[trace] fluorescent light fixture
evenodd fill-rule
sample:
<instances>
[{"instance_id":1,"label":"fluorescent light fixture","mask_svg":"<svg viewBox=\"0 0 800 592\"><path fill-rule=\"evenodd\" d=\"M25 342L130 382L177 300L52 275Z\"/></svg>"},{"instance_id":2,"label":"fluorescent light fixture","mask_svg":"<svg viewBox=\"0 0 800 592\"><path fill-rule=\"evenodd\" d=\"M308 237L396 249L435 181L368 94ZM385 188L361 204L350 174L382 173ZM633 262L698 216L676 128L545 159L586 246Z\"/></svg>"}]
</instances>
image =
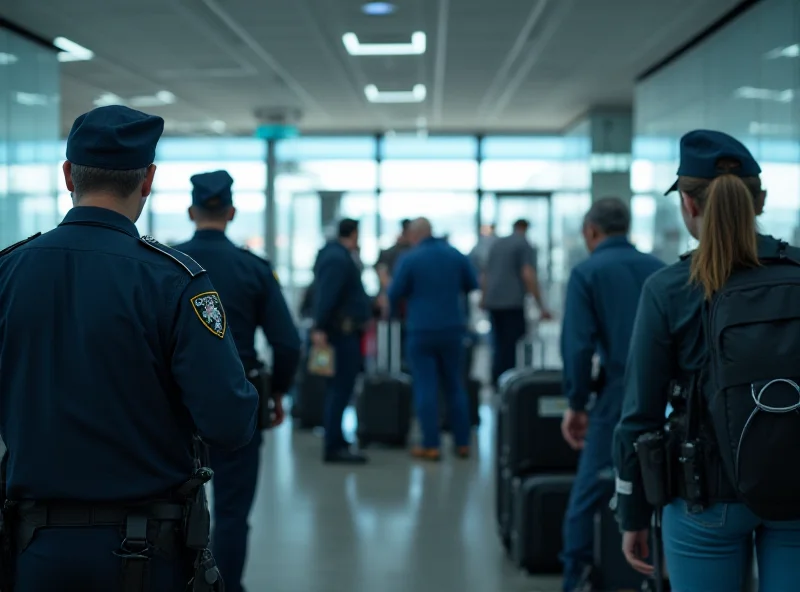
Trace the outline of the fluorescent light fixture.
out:
<instances>
[{"instance_id":1,"label":"fluorescent light fixture","mask_svg":"<svg viewBox=\"0 0 800 592\"><path fill-rule=\"evenodd\" d=\"M46 95L33 93L20 92L16 92L15 97L16 103L27 106L46 106L48 103L48 99Z\"/></svg>"},{"instance_id":2,"label":"fluorescent light fixture","mask_svg":"<svg viewBox=\"0 0 800 592\"><path fill-rule=\"evenodd\" d=\"M413 32L410 43L366 43L362 44L355 33L349 32L343 35L342 40L346 49L351 56L359 56L420 55L425 53L427 38L425 32Z\"/></svg>"},{"instance_id":3,"label":"fluorescent light fixture","mask_svg":"<svg viewBox=\"0 0 800 592\"><path fill-rule=\"evenodd\" d=\"M58 37L53 40L53 45L62 51L58 55L58 60L61 62L87 61L93 59L94 53L90 50L70 40L63 37Z\"/></svg>"},{"instance_id":4,"label":"fluorescent light fixture","mask_svg":"<svg viewBox=\"0 0 800 592\"><path fill-rule=\"evenodd\" d=\"M381 91L374 85L367 85L364 90L366 98L373 103L420 103L424 101L427 95L427 90L425 85L421 84L416 84L411 91Z\"/></svg>"},{"instance_id":5,"label":"fluorescent light fixture","mask_svg":"<svg viewBox=\"0 0 800 592\"><path fill-rule=\"evenodd\" d=\"M368 2L363 5L361 10L365 14L372 16L383 16L393 14L396 10L396 6L389 2L374 1L372 2Z\"/></svg>"},{"instance_id":6,"label":"fluorescent light fixture","mask_svg":"<svg viewBox=\"0 0 800 592\"><path fill-rule=\"evenodd\" d=\"M0 65L10 65L15 63L18 61L18 57L16 55L7 53L0 52Z\"/></svg>"},{"instance_id":7,"label":"fluorescent light fixture","mask_svg":"<svg viewBox=\"0 0 800 592\"><path fill-rule=\"evenodd\" d=\"M102 95L93 101L93 103L96 107L100 107L114 105L121 105L125 103L122 98L112 93L103 93Z\"/></svg>"},{"instance_id":8,"label":"fluorescent light fixture","mask_svg":"<svg viewBox=\"0 0 800 592\"><path fill-rule=\"evenodd\" d=\"M216 120L209 123L210 130L216 133L221 134L225 132L227 127L226 123L220 120Z\"/></svg>"},{"instance_id":9,"label":"fluorescent light fixture","mask_svg":"<svg viewBox=\"0 0 800 592\"><path fill-rule=\"evenodd\" d=\"M794 97L794 92L791 88L781 91L777 90L749 87L741 87L734 91L734 97L742 99L773 101L781 103L789 103L793 101Z\"/></svg>"},{"instance_id":10,"label":"fluorescent light fixture","mask_svg":"<svg viewBox=\"0 0 800 592\"><path fill-rule=\"evenodd\" d=\"M800 57L800 44L794 44L789 46L777 48L767 53L765 57L768 59L791 58L796 58Z\"/></svg>"},{"instance_id":11,"label":"fluorescent light fixture","mask_svg":"<svg viewBox=\"0 0 800 592\"><path fill-rule=\"evenodd\" d=\"M155 95L139 96L133 97L129 100L129 104L134 107L154 107L172 104L176 102L176 98L174 94L168 91L158 91Z\"/></svg>"}]
</instances>

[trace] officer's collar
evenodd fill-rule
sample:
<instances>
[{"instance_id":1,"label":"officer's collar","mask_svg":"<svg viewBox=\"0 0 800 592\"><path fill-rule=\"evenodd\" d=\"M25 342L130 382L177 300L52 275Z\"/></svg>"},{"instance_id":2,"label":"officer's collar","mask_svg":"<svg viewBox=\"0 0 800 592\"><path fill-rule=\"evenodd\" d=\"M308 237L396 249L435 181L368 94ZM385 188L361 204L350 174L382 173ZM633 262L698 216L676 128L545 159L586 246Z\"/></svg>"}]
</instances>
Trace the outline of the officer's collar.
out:
<instances>
[{"instance_id":1,"label":"officer's collar","mask_svg":"<svg viewBox=\"0 0 800 592\"><path fill-rule=\"evenodd\" d=\"M110 209L93 206L74 206L66 215L60 225L83 225L102 226L123 232L135 238L139 238L140 235L136 226L132 221L123 215Z\"/></svg>"},{"instance_id":2,"label":"officer's collar","mask_svg":"<svg viewBox=\"0 0 800 592\"><path fill-rule=\"evenodd\" d=\"M631 244L626 236L610 236L605 239L595 247L594 253L599 251L612 248L627 247L631 247Z\"/></svg>"},{"instance_id":3,"label":"officer's collar","mask_svg":"<svg viewBox=\"0 0 800 592\"><path fill-rule=\"evenodd\" d=\"M224 231L216 229L197 229L193 237L196 239L206 240L223 241L227 240L227 237Z\"/></svg>"}]
</instances>

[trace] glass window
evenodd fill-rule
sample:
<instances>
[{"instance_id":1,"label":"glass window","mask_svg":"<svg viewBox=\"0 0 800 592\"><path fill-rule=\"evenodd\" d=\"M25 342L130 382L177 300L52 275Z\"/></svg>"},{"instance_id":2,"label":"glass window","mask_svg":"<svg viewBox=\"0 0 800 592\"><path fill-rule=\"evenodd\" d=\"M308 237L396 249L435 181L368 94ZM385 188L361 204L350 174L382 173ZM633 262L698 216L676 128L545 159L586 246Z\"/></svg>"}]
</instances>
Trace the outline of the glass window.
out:
<instances>
[{"instance_id":1,"label":"glass window","mask_svg":"<svg viewBox=\"0 0 800 592\"><path fill-rule=\"evenodd\" d=\"M565 177L563 164L558 162L542 160L485 160L481 165L481 184L483 189L490 190L557 190L563 187Z\"/></svg>"},{"instance_id":2,"label":"glass window","mask_svg":"<svg viewBox=\"0 0 800 592\"><path fill-rule=\"evenodd\" d=\"M297 169L290 174L282 174L281 177L294 176L305 177L309 185L315 189L326 190L357 191L361 190L372 191L376 190L377 176L377 163L372 160L354 160L338 159L336 160L324 160L302 161L296 164Z\"/></svg>"},{"instance_id":3,"label":"glass window","mask_svg":"<svg viewBox=\"0 0 800 592\"><path fill-rule=\"evenodd\" d=\"M436 236L447 236L451 244L461 251L467 253L475 246L477 238L476 227L477 195L473 193L461 192L397 192L387 191L380 194L379 210L381 217L381 235L379 239L381 248L386 248L392 245L397 237L402 219L424 216L430 219Z\"/></svg>"},{"instance_id":4,"label":"glass window","mask_svg":"<svg viewBox=\"0 0 800 592\"><path fill-rule=\"evenodd\" d=\"M500 159L520 160L524 159L531 160L563 160L571 150L574 155L576 149L575 144L589 141L581 137L568 138L557 136L490 136L484 138L482 146L482 155L485 160Z\"/></svg>"},{"instance_id":5,"label":"glass window","mask_svg":"<svg viewBox=\"0 0 800 592\"><path fill-rule=\"evenodd\" d=\"M462 161L450 160L388 160L381 163L380 174L382 190L430 189L459 190L475 190L478 186L478 162L467 160Z\"/></svg>"},{"instance_id":6,"label":"glass window","mask_svg":"<svg viewBox=\"0 0 800 592\"><path fill-rule=\"evenodd\" d=\"M656 212L656 198L652 195L634 195L631 200L631 228L630 237L633 244L641 251L649 253L653 251L654 241L654 235Z\"/></svg>"},{"instance_id":7,"label":"glass window","mask_svg":"<svg viewBox=\"0 0 800 592\"><path fill-rule=\"evenodd\" d=\"M400 135L386 135L381 142L381 156L383 160L402 159L420 160L437 159L468 159L473 160L477 159L478 143L477 138L473 136L434 136Z\"/></svg>"},{"instance_id":8,"label":"glass window","mask_svg":"<svg viewBox=\"0 0 800 592\"><path fill-rule=\"evenodd\" d=\"M234 180L233 190L236 192L241 191L263 191L266 186L266 165L262 162L230 162L222 164L215 161L195 161L191 162L166 162L159 165L154 180L154 191L191 191L192 187L190 179L195 174L214 171L225 168Z\"/></svg>"},{"instance_id":9,"label":"glass window","mask_svg":"<svg viewBox=\"0 0 800 592\"><path fill-rule=\"evenodd\" d=\"M156 161L160 166L167 162L182 162L186 161L205 162L215 162L216 166L209 170L216 170L220 168L227 168L228 165L220 166L220 162L238 162L245 161L266 162L266 141L256 138L204 138L163 138L159 141L157 150Z\"/></svg>"},{"instance_id":10,"label":"glass window","mask_svg":"<svg viewBox=\"0 0 800 592\"><path fill-rule=\"evenodd\" d=\"M284 140L277 142L276 155L279 161L335 159L343 159L347 160L362 159L374 160L376 153L376 140L374 136L346 136L342 137L310 136Z\"/></svg>"}]
</instances>

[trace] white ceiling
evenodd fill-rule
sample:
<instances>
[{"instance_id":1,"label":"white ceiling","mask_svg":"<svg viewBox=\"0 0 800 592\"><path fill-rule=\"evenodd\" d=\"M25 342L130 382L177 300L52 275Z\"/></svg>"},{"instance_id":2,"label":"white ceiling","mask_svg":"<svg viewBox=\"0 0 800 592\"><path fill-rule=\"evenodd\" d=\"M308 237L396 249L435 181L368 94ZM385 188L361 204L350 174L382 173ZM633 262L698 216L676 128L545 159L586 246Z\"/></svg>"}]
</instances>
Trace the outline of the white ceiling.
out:
<instances>
[{"instance_id":1,"label":"white ceiling","mask_svg":"<svg viewBox=\"0 0 800 592\"><path fill-rule=\"evenodd\" d=\"M126 98L168 90L178 97L176 104L145 109L166 117L168 133L203 133L214 121L226 123L226 133L251 134L258 121L255 112L262 108L296 109L303 113L299 124L304 132L410 130L425 122L430 131L561 131L593 105L612 106L630 104L635 76L655 64L740 2L729 0L394 0L399 10L389 17L363 16L359 0L95 0L11 0L2 10L4 17L45 38L63 36L94 51L95 60L62 64L62 112L64 130L104 92ZM363 41L409 41L412 31L425 31L428 41L427 51L423 56L353 57L346 53L340 37L351 30ZM418 82L428 86L426 101L411 105L378 105L367 102L363 90L370 83L382 90L409 90Z\"/></svg>"}]
</instances>

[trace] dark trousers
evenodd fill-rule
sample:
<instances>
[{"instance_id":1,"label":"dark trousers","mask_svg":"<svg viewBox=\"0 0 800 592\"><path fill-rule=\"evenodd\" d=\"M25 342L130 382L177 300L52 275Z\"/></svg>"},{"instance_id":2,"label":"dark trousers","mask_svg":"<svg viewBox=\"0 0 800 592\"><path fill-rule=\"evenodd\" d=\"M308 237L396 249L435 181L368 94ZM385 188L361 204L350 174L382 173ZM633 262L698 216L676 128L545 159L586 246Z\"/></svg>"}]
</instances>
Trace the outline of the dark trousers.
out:
<instances>
[{"instance_id":1,"label":"dark trousers","mask_svg":"<svg viewBox=\"0 0 800 592\"><path fill-rule=\"evenodd\" d=\"M17 556L15 592L49 592L73 590L84 592L107 592L119 589L122 560L113 553L119 551L122 540L120 527L48 528L38 530L29 546ZM186 556L168 558L157 552L150 561L150 587L152 591L167 592L184 592L190 579L190 558Z\"/></svg>"},{"instance_id":2,"label":"dark trousers","mask_svg":"<svg viewBox=\"0 0 800 592\"><path fill-rule=\"evenodd\" d=\"M616 422L603 418L591 417L584 447L581 453L576 478L571 492L563 528L563 551L561 557L564 564L564 575L563 588L565 592L572 592L578 583L585 566L591 565L593 560L595 517L607 495L605 488L598 486L600 473L612 467L612 447L613 433Z\"/></svg>"},{"instance_id":3,"label":"dark trousers","mask_svg":"<svg viewBox=\"0 0 800 592\"><path fill-rule=\"evenodd\" d=\"M506 371L514 368L516 364L516 350L517 344L525 335L527 327L524 309L490 310L490 316L494 341L492 373L493 384L497 385L499 377Z\"/></svg>"},{"instance_id":4,"label":"dark trousers","mask_svg":"<svg viewBox=\"0 0 800 592\"><path fill-rule=\"evenodd\" d=\"M360 340L357 334L348 335L338 335L330 337L330 343L335 351L335 375L327 379L326 391L324 424L325 430L325 450L330 453L348 446L342 431L342 420L344 412L350 402L362 361Z\"/></svg>"},{"instance_id":5,"label":"dark trousers","mask_svg":"<svg viewBox=\"0 0 800 592\"><path fill-rule=\"evenodd\" d=\"M234 451L227 451L216 448L210 450L210 463L214 473L212 481L213 487L213 512L214 524L212 536L212 549L228 592L243 592L242 580L246 558L249 529L248 519L255 495L257 485L262 437L261 431L257 431L250 442L241 449Z\"/></svg>"},{"instance_id":6,"label":"dark trousers","mask_svg":"<svg viewBox=\"0 0 800 592\"><path fill-rule=\"evenodd\" d=\"M470 435L470 421L462 369L465 363L465 354L463 341L464 331L455 330L451 331L422 331L409 333L407 351L412 373L416 409L423 437L422 445L427 449L440 448L440 417L438 408L439 390L439 379L441 378L449 412L449 418L456 446L468 446Z\"/></svg>"}]
</instances>

